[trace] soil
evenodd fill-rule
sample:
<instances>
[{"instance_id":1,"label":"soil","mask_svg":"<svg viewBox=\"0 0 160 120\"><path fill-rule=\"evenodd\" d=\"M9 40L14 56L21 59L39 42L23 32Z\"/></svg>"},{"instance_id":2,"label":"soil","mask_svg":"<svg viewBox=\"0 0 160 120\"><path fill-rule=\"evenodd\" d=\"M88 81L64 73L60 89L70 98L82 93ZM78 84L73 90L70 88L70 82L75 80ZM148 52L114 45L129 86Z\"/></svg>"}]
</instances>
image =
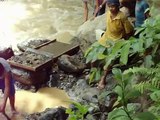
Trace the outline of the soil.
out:
<instances>
[{"instance_id":1,"label":"soil","mask_svg":"<svg viewBox=\"0 0 160 120\"><path fill-rule=\"evenodd\" d=\"M25 51L25 52L19 55L16 55L10 58L9 61L15 63L16 63L27 66L34 67L38 66L44 63L48 60L50 59L50 58L42 54L37 54L33 52L29 51Z\"/></svg>"}]
</instances>

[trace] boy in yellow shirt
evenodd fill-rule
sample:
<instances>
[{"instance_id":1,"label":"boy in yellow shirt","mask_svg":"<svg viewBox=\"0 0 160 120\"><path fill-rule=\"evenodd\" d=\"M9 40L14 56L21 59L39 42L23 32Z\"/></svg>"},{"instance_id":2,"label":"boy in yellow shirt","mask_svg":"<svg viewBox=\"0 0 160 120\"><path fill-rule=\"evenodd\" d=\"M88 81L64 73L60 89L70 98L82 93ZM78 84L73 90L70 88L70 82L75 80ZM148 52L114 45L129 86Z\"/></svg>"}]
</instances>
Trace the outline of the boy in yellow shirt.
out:
<instances>
[{"instance_id":1,"label":"boy in yellow shirt","mask_svg":"<svg viewBox=\"0 0 160 120\"><path fill-rule=\"evenodd\" d=\"M119 0L107 0L108 9L109 9L106 14L106 23L107 27L106 31L103 35L98 41L102 46L108 47L107 42L108 40L112 40L114 41L122 39L122 38L127 39L132 35L134 30L133 27L124 14L124 13L119 10L119 6L120 6ZM105 80L107 76L108 72L108 69L106 69L104 74L101 78L100 83L99 81L98 87L99 89L103 89L105 86Z\"/></svg>"}]
</instances>

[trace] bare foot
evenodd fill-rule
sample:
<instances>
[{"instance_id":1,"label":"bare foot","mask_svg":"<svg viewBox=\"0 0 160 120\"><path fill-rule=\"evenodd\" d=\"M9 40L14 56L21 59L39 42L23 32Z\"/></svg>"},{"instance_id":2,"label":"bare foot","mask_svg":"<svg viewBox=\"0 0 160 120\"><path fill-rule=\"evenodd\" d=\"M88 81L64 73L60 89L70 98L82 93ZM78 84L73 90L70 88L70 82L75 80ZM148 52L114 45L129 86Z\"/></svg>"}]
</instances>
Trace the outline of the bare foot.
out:
<instances>
[{"instance_id":1,"label":"bare foot","mask_svg":"<svg viewBox=\"0 0 160 120\"><path fill-rule=\"evenodd\" d=\"M105 87L105 85L99 85L96 87L100 90L104 89Z\"/></svg>"},{"instance_id":2,"label":"bare foot","mask_svg":"<svg viewBox=\"0 0 160 120\"><path fill-rule=\"evenodd\" d=\"M20 113L15 110L12 110L12 115L16 115Z\"/></svg>"}]
</instances>

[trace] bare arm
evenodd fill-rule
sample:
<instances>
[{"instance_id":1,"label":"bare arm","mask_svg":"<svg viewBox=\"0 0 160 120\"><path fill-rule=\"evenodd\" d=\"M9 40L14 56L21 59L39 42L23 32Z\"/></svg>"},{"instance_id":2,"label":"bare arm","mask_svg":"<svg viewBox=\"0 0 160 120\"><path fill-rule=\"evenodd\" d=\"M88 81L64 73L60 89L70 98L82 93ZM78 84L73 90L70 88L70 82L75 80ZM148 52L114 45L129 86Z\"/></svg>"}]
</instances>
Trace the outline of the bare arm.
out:
<instances>
[{"instance_id":1,"label":"bare arm","mask_svg":"<svg viewBox=\"0 0 160 120\"><path fill-rule=\"evenodd\" d=\"M94 18L95 18L99 10L99 5L100 7L98 0L96 0L96 7L94 13Z\"/></svg>"},{"instance_id":2,"label":"bare arm","mask_svg":"<svg viewBox=\"0 0 160 120\"><path fill-rule=\"evenodd\" d=\"M88 19L88 3L86 2L84 2L84 21L87 21Z\"/></svg>"},{"instance_id":3,"label":"bare arm","mask_svg":"<svg viewBox=\"0 0 160 120\"><path fill-rule=\"evenodd\" d=\"M105 5L107 1L105 0L102 1L104 2L100 5L98 4L98 0L96 0L96 9L94 13L94 18L95 18L100 9Z\"/></svg>"}]
</instances>

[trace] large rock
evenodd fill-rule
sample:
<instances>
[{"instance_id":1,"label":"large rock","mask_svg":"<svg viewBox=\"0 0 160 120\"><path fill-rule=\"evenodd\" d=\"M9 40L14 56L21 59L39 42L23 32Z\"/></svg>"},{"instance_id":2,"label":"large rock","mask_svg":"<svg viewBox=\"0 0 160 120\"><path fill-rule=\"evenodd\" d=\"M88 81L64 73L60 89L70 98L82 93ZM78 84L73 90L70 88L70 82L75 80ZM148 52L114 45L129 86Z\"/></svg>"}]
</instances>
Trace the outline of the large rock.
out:
<instances>
[{"instance_id":1,"label":"large rock","mask_svg":"<svg viewBox=\"0 0 160 120\"><path fill-rule=\"evenodd\" d=\"M57 107L59 108L48 108L44 111L40 113L36 113L26 116L26 120L67 120L68 114L65 113L66 108L62 107Z\"/></svg>"},{"instance_id":2,"label":"large rock","mask_svg":"<svg viewBox=\"0 0 160 120\"><path fill-rule=\"evenodd\" d=\"M81 49L84 51L94 42L96 41L96 35L95 31L98 29L105 30L106 26L106 21L105 23L106 17L106 15L104 14L102 15L97 17L93 20L89 20L87 21L82 25L81 25L77 31L77 35L76 35L78 39L77 39L79 44L80 44Z\"/></svg>"},{"instance_id":3,"label":"large rock","mask_svg":"<svg viewBox=\"0 0 160 120\"><path fill-rule=\"evenodd\" d=\"M63 56L59 57L57 63L59 68L65 72L70 73L81 73L85 68L87 66L83 63L75 59L74 56L65 55L61 55Z\"/></svg>"}]
</instances>

